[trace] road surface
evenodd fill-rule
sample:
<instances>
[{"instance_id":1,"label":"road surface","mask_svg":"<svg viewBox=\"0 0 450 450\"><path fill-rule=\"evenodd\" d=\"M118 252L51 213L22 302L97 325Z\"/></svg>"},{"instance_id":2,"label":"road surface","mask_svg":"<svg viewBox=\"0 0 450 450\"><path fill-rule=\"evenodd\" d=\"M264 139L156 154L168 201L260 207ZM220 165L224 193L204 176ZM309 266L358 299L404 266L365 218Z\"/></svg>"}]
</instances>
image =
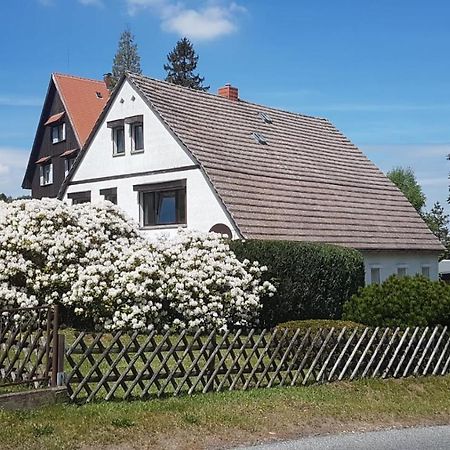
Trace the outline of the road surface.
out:
<instances>
[{"instance_id":1,"label":"road surface","mask_svg":"<svg viewBox=\"0 0 450 450\"><path fill-rule=\"evenodd\" d=\"M397 429L369 432L353 432L340 434L306 438L290 441L267 444L249 447L240 447L235 450L354 450L437 450L450 450L450 426L438 426L434 427L428 427Z\"/></svg>"}]
</instances>

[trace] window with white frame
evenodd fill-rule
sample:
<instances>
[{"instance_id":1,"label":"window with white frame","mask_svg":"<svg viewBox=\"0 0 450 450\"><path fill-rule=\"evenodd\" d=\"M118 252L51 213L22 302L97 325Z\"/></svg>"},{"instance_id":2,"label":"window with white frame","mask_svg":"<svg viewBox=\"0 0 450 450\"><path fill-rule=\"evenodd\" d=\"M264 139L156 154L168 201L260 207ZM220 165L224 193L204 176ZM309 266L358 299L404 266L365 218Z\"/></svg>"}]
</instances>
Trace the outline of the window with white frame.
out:
<instances>
[{"instance_id":1,"label":"window with white frame","mask_svg":"<svg viewBox=\"0 0 450 450\"><path fill-rule=\"evenodd\" d=\"M49 185L53 183L53 164L50 162L46 163L39 166L40 174L40 185L43 186Z\"/></svg>"},{"instance_id":2,"label":"window with white frame","mask_svg":"<svg viewBox=\"0 0 450 450\"><path fill-rule=\"evenodd\" d=\"M64 161L64 166L65 176L66 178L68 174L74 163L76 158L72 157L74 158L65 158Z\"/></svg>"},{"instance_id":3,"label":"window with white frame","mask_svg":"<svg viewBox=\"0 0 450 450\"><path fill-rule=\"evenodd\" d=\"M371 266L370 277L370 283L373 284L380 284L381 282L381 267L377 266L373 266L372 268Z\"/></svg>"},{"instance_id":4,"label":"window with white frame","mask_svg":"<svg viewBox=\"0 0 450 450\"><path fill-rule=\"evenodd\" d=\"M134 190L138 191L140 211L140 223L142 227L147 227L182 224L186 224L186 180L178 180L176 181L146 185L140 185L134 186Z\"/></svg>"},{"instance_id":5,"label":"window with white frame","mask_svg":"<svg viewBox=\"0 0 450 450\"><path fill-rule=\"evenodd\" d=\"M423 265L421 268L422 276L423 276L429 279L430 277L430 266L428 265Z\"/></svg>"},{"instance_id":6,"label":"window with white frame","mask_svg":"<svg viewBox=\"0 0 450 450\"><path fill-rule=\"evenodd\" d=\"M404 277L408 275L408 266L404 265L401 265L397 267L397 274L400 278Z\"/></svg>"},{"instance_id":7,"label":"window with white frame","mask_svg":"<svg viewBox=\"0 0 450 450\"><path fill-rule=\"evenodd\" d=\"M132 147L132 151L135 152L143 151L144 149L143 123L141 122L135 122L130 125L131 127Z\"/></svg>"},{"instance_id":8,"label":"window with white frame","mask_svg":"<svg viewBox=\"0 0 450 450\"><path fill-rule=\"evenodd\" d=\"M55 144L64 141L66 138L65 133L66 135L65 128L65 123L62 123L52 126L51 131L51 135L52 143Z\"/></svg>"},{"instance_id":9,"label":"window with white frame","mask_svg":"<svg viewBox=\"0 0 450 450\"><path fill-rule=\"evenodd\" d=\"M125 135L124 126L117 126L112 129L113 143L113 154L116 155L121 155L125 154Z\"/></svg>"}]
</instances>

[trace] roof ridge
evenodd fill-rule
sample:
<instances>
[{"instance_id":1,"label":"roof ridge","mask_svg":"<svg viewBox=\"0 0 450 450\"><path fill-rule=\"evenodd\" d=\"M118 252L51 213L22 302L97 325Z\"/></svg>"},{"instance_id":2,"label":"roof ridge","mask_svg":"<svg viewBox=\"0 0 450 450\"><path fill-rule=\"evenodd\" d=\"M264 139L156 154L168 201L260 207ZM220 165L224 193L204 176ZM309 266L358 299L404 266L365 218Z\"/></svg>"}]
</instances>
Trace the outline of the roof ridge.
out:
<instances>
[{"instance_id":1,"label":"roof ridge","mask_svg":"<svg viewBox=\"0 0 450 450\"><path fill-rule=\"evenodd\" d=\"M57 72L53 72L52 75L53 76L69 78L77 79L79 80L93 82L103 84L105 84L103 80L98 80L91 78L83 77L75 75L61 73Z\"/></svg>"},{"instance_id":2,"label":"roof ridge","mask_svg":"<svg viewBox=\"0 0 450 450\"><path fill-rule=\"evenodd\" d=\"M127 75L133 78L142 78L156 82L168 85L172 88L183 90L187 90L196 94L208 96L229 102L230 100L224 98L217 94L210 92L203 91L199 90L191 89L187 87L174 84L169 82L165 80L161 80L156 78L145 75L128 72ZM265 108L270 110L307 118L319 120L329 123L331 122L327 118L313 115L296 112L257 103L253 102L247 100L239 99L237 104L244 103L258 107Z\"/></svg>"}]
</instances>

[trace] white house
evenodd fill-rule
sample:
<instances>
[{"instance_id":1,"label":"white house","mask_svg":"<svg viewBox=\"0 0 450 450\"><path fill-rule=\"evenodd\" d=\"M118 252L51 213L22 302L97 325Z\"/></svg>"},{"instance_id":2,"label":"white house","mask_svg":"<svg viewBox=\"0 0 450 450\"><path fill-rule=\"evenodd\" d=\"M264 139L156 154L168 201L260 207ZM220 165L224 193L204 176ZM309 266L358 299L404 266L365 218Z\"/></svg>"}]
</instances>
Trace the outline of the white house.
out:
<instances>
[{"instance_id":1,"label":"white house","mask_svg":"<svg viewBox=\"0 0 450 450\"><path fill-rule=\"evenodd\" d=\"M367 282L380 282L393 273L404 275L421 273L433 279L438 278L438 257L443 248L405 197L368 158L327 120L283 111L239 100L237 89L228 85L220 89L217 95L197 91L141 76L127 74L118 84L61 188L59 198L74 202L110 200L116 203L140 224L142 230L149 235L164 232L172 232L181 226L204 231L219 231L235 238L278 239L324 242L355 248L364 253Z\"/></svg>"}]
</instances>

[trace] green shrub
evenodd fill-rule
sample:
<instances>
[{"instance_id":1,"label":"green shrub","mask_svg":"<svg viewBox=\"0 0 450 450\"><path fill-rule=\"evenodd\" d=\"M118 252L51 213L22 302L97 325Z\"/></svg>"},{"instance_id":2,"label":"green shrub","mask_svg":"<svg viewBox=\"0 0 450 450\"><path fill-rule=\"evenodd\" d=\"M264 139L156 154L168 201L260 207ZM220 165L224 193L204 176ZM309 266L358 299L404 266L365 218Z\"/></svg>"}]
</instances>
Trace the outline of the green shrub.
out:
<instances>
[{"instance_id":1,"label":"green shrub","mask_svg":"<svg viewBox=\"0 0 450 450\"><path fill-rule=\"evenodd\" d=\"M359 327L364 327L364 325L354 322L350 321L336 320L298 320L294 321L291 321L278 324L277 328L281 329L298 330L296 329L308 330L306 329L316 330L321 328L324 329L330 329L334 327L336 329L343 329L341 328L353 329Z\"/></svg>"},{"instance_id":2,"label":"green shrub","mask_svg":"<svg viewBox=\"0 0 450 450\"><path fill-rule=\"evenodd\" d=\"M343 303L356 293L360 287L364 285L364 270L363 257L358 251L342 247L324 244L286 241L245 240L247 241L230 241L230 247L240 260L247 259L258 262L269 267L266 276L277 286L277 291L273 297L264 299L261 314L261 325L265 327L272 327L279 323L299 319L337 319L341 317Z\"/></svg>"},{"instance_id":3,"label":"green shrub","mask_svg":"<svg viewBox=\"0 0 450 450\"><path fill-rule=\"evenodd\" d=\"M371 326L417 326L450 325L450 285L439 281L433 281L418 275L413 277L406 277L400 278L393 275L380 285L372 284L360 290L358 294L353 296L344 306L344 319L356 321Z\"/></svg>"}]
</instances>

